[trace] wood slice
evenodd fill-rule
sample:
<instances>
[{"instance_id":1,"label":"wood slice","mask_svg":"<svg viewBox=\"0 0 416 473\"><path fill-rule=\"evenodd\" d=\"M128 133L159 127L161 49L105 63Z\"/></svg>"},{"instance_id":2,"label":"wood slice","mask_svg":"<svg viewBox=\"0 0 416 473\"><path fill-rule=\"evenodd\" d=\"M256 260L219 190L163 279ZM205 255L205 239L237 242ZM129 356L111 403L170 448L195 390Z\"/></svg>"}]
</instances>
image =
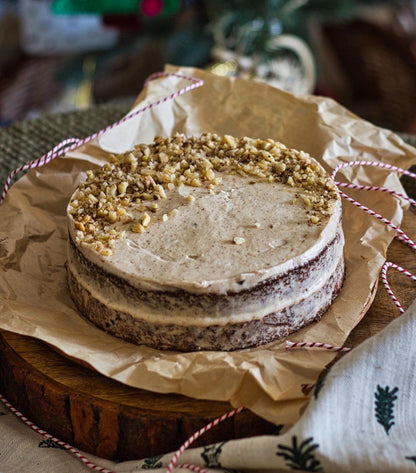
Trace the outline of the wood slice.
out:
<instances>
[{"instance_id":1,"label":"wood slice","mask_svg":"<svg viewBox=\"0 0 416 473\"><path fill-rule=\"evenodd\" d=\"M129 387L105 377L64 357L39 340L4 331L0 335L0 391L12 404L43 429L82 450L106 458L117 460L139 459L175 450L197 430L215 418L231 410L229 403L195 400L176 394L157 394ZM278 428L248 411L244 411L205 434L194 446L256 435L277 433ZM383 284L379 284L374 300L366 315L351 334L345 345L354 347L370 336L378 332L399 315L398 309L387 294ZM394 270L389 270L389 281L402 305L407 308L416 296L416 288L413 281ZM416 274L416 258L410 248L394 240L389 249L387 259ZM403 223L403 228L410 236L415 235L416 219L414 213L407 211Z\"/></svg>"},{"instance_id":2,"label":"wood slice","mask_svg":"<svg viewBox=\"0 0 416 473\"><path fill-rule=\"evenodd\" d=\"M41 428L84 451L115 460L139 459L175 450L196 431L215 418L231 410L231 405L224 402L194 400L181 395L153 393L130 387L105 377L62 356L43 342L33 338L3 331L0 337L0 390L8 400ZM205 444L257 434L276 433L278 428L248 411L244 412L222 423L216 428L206 433L199 444Z\"/></svg>"}]
</instances>

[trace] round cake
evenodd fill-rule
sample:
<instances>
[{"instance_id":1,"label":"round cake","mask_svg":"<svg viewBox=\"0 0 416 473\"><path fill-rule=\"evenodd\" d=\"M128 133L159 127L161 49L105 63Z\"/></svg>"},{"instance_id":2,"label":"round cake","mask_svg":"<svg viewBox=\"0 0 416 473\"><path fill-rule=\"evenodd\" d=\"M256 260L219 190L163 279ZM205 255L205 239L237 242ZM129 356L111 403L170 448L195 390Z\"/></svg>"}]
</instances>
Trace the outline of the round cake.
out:
<instances>
[{"instance_id":1,"label":"round cake","mask_svg":"<svg viewBox=\"0 0 416 473\"><path fill-rule=\"evenodd\" d=\"M334 183L324 169L305 152L293 150L276 141L206 133L194 138L178 134L170 138L156 137L153 143L138 145L128 153L109 156L108 162L100 168L88 171L70 200L67 211L69 231L67 269L70 294L80 312L95 325L113 335L134 343L165 350L189 351L202 350L234 350L262 345L283 337L320 318L338 294L344 278L343 238L340 196Z\"/></svg>"}]
</instances>

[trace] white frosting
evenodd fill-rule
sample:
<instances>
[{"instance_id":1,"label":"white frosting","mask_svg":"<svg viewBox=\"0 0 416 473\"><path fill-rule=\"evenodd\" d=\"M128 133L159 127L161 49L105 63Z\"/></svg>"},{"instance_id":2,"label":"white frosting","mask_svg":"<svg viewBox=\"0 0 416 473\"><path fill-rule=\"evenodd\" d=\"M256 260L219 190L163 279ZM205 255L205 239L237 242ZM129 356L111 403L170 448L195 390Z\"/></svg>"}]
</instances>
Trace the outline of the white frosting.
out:
<instances>
[{"instance_id":1,"label":"white frosting","mask_svg":"<svg viewBox=\"0 0 416 473\"><path fill-rule=\"evenodd\" d=\"M182 186L169 191L166 199L158 200L159 208L152 216L152 222L144 233L139 234L128 231L125 238L117 241L111 256L105 258L83 243L79 248L85 257L109 272L124 279L136 288L161 290L182 289L195 293L202 292L225 293L229 291L238 292L271 277L283 274L289 270L303 265L318 255L326 245L334 239L341 216L340 200L333 202L332 212L318 224L310 224L308 210L297 196L305 190L278 183L268 183L236 175L223 174L223 184L214 188L211 194L208 189ZM174 209L179 212L164 222L162 216ZM73 221L69 215L69 229L74 238L75 232ZM236 237L244 239L243 243L237 244L233 241ZM195 197L195 202L189 202L187 198L190 193Z\"/></svg>"}]
</instances>

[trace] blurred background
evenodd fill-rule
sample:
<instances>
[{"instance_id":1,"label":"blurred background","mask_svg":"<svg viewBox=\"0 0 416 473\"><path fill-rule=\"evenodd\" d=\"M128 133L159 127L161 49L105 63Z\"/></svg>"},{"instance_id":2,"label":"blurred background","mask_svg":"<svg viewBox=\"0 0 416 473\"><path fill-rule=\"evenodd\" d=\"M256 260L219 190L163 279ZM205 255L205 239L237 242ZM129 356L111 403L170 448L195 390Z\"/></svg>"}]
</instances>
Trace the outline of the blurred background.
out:
<instances>
[{"instance_id":1,"label":"blurred background","mask_svg":"<svg viewBox=\"0 0 416 473\"><path fill-rule=\"evenodd\" d=\"M186 0L0 0L0 126L50 113L86 108L96 104L114 102L132 103L150 74L162 70L166 63L204 68L216 74L252 78L297 94L311 93L332 97L358 115L380 125L405 133L416 133L416 0Z\"/></svg>"}]
</instances>

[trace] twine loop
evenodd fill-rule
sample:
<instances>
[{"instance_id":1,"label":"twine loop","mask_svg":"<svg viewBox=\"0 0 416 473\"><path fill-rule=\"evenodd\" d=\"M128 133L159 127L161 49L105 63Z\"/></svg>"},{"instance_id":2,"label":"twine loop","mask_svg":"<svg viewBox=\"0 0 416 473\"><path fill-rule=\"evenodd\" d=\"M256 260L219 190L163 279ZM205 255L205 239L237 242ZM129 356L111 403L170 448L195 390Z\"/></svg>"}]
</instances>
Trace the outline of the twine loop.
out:
<instances>
[{"instance_id":1,"label":"twine loop","mask_svg":"<svg viewBox=\"0 0 416 473\"><path fill-rule=\"evenodd\" d=\"M416 174L412 172L390 164L371 161L362 161L359 160L342 163L335 167L331 175L335 182L338 188L347 188L368 191L376 191L386 193L405 200L411 205L416 206L416 201L404 194L385 187L377 186L363 186L355 184L335 181L335 176L339 171L348 167L359 166L370 166L398 173L416 179ZM391 228L395 230L395 239L409 246L414 251L416 251L416 244L397 226L392 222L374 211L363 205L340 190L341 196L351 203L370 215L380 220ZM404 313L404 310L391 288L387 278L387 270L391 268L395 269L415 281L416 277L408 271L392 262L386 261L381 270L381 278L387 292L401 313Z\"/></svg>"}]
</instances>

